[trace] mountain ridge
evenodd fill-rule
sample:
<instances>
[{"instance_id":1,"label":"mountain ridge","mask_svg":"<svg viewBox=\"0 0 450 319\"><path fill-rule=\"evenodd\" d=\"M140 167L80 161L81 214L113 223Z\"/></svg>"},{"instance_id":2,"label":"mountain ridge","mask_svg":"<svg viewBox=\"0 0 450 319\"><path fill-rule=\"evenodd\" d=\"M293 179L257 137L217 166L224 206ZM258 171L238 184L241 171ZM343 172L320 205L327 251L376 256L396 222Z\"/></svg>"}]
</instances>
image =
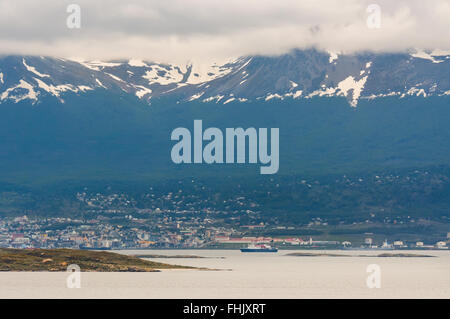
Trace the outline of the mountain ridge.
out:
<instances>
[{"instance_id":1,"label":"mountain ridge","mask_svg":"<svg viewBox=\"0 0 450 319\"><path fill-rule=\"evenodd\" d=\"M122 92L132 95L151 104L152 99L169 96L176 97L177 104L196 100L223 104L261 100L311 98L316 96L325 97L345 97L351 106L356 107L360 99L374 99L379 97L394 96L401 98L408 96L435 96L450 95L450 52L388 53L379 54L367 53L348 55L312 50L295 50L287 54L272 57L262 56L249 56L231 60L223 64L213 64L207 67L194 64L181 65L157 63L131 59L127 61L85 61L46 57L26 56L5 56L0 58L0 105L8 100L15 102L26 100L32 104L39 103L45 95L55 98L63 104L69 93L83 94L89 91L106 90L110 92Z\"/></svg>"}]
</instances>

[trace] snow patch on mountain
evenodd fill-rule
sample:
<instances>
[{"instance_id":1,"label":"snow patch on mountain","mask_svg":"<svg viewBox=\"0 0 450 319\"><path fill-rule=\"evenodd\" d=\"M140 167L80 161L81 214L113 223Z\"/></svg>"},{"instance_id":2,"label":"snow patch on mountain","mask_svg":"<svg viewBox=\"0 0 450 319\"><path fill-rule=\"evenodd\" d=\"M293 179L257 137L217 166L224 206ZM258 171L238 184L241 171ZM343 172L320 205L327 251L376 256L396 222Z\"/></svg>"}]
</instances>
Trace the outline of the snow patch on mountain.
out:
<instances>
[{"instance_id":1,"label":"snow patch on mountain","mask_svg":"<svg viewBox=\"0 0 450 319\"><path fill-rule=\"evenodd\" d=\"M188 66L190 69L190 73L189 77L185 83L192 84L198 84L208 82L226 75L233 71L233 69L231 66L214 64L210 65L195 64L191 64Z\"/></svg>"},{"instance_id":2,"label":"snow patch on mountain","mask_svg":"<svg viewBox=\"0 0 450 319\"><path fill-rule=\"evenodd\" d=\"M350 102L351 107L356 107L357 103L365 84L367 80L367 76L365 76L359 80L357 81L355 80L353 76L350 76L343 80L344 81L339 82L337 87L340 91L346 98L349 94L351 90L352 92L352 98Z\"/></svg>"},{"instance_id":3,"label":"snow patch on mountain","mask_svg":"<svg viewBox=\"0 0 450 319\"><path fill-rule=\"evenodd\" d=\"M94 64L91 64L83 59L75 58L69 58L69 60L75 62L88 69L94 71L100 71L100 67Z\"/></svg>"},{"instance_id":4,"label":"snow patch on mountain","mask_svg":"<svg viewBox=\"0 0 450 319\"><path fill-rule=\"evenodd\" d=\"M413 57L428 60L432 61L434 63L441 63L445 60L438 60L431 54L424 51L417 51L417 52L410 55Z\"/></svg>"},{"instance_id":5,"label":"snow patch on mountain","mask_svg":"<svg viewBox=\"0 0 450 319\"><path fill-rule=\"evenodd\" d=\"M73 86L69 84L63 85L59 85L55 86L50 84L47 84L41 80L36 78L33 79L38 83L39 88L43 89L44 90L57 97L59 97L61 92L70 91L74 92L78 92L78 88L74 87Z\"/></svg>"},{"instance_id":6,"label":"snow patch on mountain","mask_svg":"<svg viewBox=\"0 0 450 319\"><path fill-rule=\"evenodd\" d=\"M204 99L201 101L206 103L209 102L216 100L216 104L217 103L225 97L224 95L215 95L217 96L212 96Z\"/></svg>"},{"instance_id":7,"label":"snow patch on mountain","mask_svg":"<svg viewBox=\"0 0 450 319\"><path fill-rule=\"evenodd\" d=\"M85 92L90 90L94 90L94 89L88 86L80 85L79 84L78 88L81 92Z\"/></svg>"},{"instance_id":8,"label":"snow patch on mountain","mask_svg":"<svg viewBox=\"0 0 450 319\"><path fill-rule=\"evenodd\" d=\"M136 59L132 59L128 61L128 65L132 66L133 67L148 67L148 65L144 62L141 60Z\"/></svg>"},{"instance_id":9,"label":"snow patch on mountain","mask_svg":"<svg viewBox=\"0 0 450 319\"><path fill-rule=\"evenodd\" d=\"M196 94L192 95L189 99L189 101L192 101L198 99L205 94L203 93L205 92L203 92Z\"/></svg>"},{"instance_id":10,"label":"snow patch on mountain","mask_svg":"<svg viewBox=\"0 0 450 319\"><path fill-rule=\"evenodd\" d=\"M411 87L406 93L408 95L414 95L418 96L422 95L423 97L427 97L427 95L424 89L422 88Z\"/></svg>"},{"instance_id":11,"label":"snow patch on mountain","mask_svg":"<svg viewBox=\"0 0 450 319\"><path fill-rule=\"evenodd\" d=\"M85 63L93 68L100 69L102 69L106 67L116 67L122 65L122 63L109 62L97 61L91 61Z\"/></svg>"},{"instance_id":12,"label":"snow patch on mountain","mask_svg":"<svg viewBox=\"0 0 450 319\"><path fill-rule=\"evenodd\" d=\"M289 92L284 94L284 97L290 97L294 99L298 98L302 96L303 92L302 90L298 90L295 92Z\"/></svg>"},{"instance_id":13,"label":"snow patch on mountain","mask_svg":"<svg viewBox=\"0 0 450 319\"><path fill-rule=\"evenodd\" d=\"M388 97L395 96L400 96L400 98L404 97L405 95L406 94L401 94L401 92L396 91L398 92L393 91L395 92L391 92L383 94L372 94L368 96L362 96L360 99L372 100L378 98Z\"/></svg>"},{"instance_id":14,"label":"snow patch on mountain","mask_svg":"<svg viewBox=\"0 0 450 319\"><path fill-rule=\"evenodd\" d=\"M183 79L183 75L179 69L171 66L166 66L164 67L154 64L150 66L151 69L145 73L142 77L147 80L149 84L154 84L156 83L162 85L166 85L179 82Z\"/></svg>"},{"instance_id":15,"label":"snow patch on mountain","mask_svg":"<svg viewBox=\"0 0 450 319\"><path fill-rule=\"evenodd\" d=\"M135 86L140 89L135 92L135 94L139 99L143 98L145 95L153 93L152 92L152 90L146 87L139 85L137 85Z\"/></svg>"},{"instance_id":16,"label":"snow patch on mountain","mask_svg":"<svg viewBox=\"0 0 450 319\"><path fill-rule=\"evenodd\" d=\"M269 94L265 97L265 101L268 101L275 98L282 99L284 98L280 95L276 93L274 94Z\"/></svg>"},{"instance_id":17,"label":"snow patch on mountain","mask_svg":"<svg viewBox=\"0 0 450 319\"><path fill-rule=\"evenodd\" d=\"M106 89L106 88L100 80L96 78L95 80L97 84L101 87Z\"/></svg>"},{"instance_id":18,"label":"snow patch on mountain","mask_svg":"<svg viewBox=\"0 0 450 319\"><path fill-rule=\"evenodd\" d=\"M234 97L232 97L228 99L223 103L224 105L236 100L236 98Z\"/></svg>"},{"instance_id":19,"label":"snow patch on mountain","mask_svg":"<svg viewBox=\"0 0 450 319\"><path fill-rule=\"evenodd\" d=\"M0 100L10 99L14 101L16 103L23 100L28 99L35 101L38 101L37 97L40 93L35 91L33 86L27 82L23 80L20 80L19 84L4 91L0 97Z\"/></svg>"},{"instance_id":20,"label":"snow patch on mountain","mask_svg":"<svg viewBox=\"0 0 450 319\"><path fill-rule=\"evenodd\" d=\"M332 62L338 59L338 53L332 51L328 51L329 55L330 55L329 60L330 65L332 63L334 63Z\"/></svg>"},{"instance_id":21,"label":"snow patch on mountain","mask_svg":"<svg viewBox=\"0 0 450 319\"><path fill-rule=\"evenodd\" d=\"M125 84L125 81L114 75L110 73L105 72L105 74L106 74L115 80L120 82L124 82Z\"/></svg>"},{"instance_id":22,"label":"snow patch on mountain","mask_svg":"<svg viewBox=\"0 0 450 319\"><path fill-rule=\"evenodd\" d=\"M27 64L25 60L26 59L22 59L22 62L25 67L28 71L33 73L37 75L42 78L45 77L49 77L51 76L47 74L43 74L37 71L36 68L33 67L28 65Z\"/></svg>"},{"instance_id":23,"label":"snow patch on mountain","mask_svg":"<svg viewBox=\"0 0 450 319\"><path fill-rule=\"evenodd\" d=\"M323 87L322 89L313 91L308 96L307 94L307 98L311 98L315 96L320 96L318 97L327 96L332 96L336 94L337 88L331 87Z\"/></svg>"}]
</instances>

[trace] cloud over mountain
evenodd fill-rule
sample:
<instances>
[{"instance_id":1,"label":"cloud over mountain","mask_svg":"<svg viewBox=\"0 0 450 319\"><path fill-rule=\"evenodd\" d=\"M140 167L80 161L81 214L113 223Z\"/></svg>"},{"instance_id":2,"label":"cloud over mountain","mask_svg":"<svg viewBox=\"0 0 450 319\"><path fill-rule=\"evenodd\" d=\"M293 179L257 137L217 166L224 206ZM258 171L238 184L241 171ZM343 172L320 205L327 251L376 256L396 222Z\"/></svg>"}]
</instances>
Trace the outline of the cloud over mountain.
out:
<instances>
[{"instance_id":1,"label":"cloud over mountain","mask_svg":"<svg viewBox=\"0 0 450 319\"><path fill-rule=\"evenodd\" d=\"M71 29L66 26L67 8L73 1L52 0L41 2L27 0L9 1L0 2L0 53L81 57L88 59L110 59L130 57L162 61L184 61L188 59L218 59L233 56L260 54L280 54L295 48L313 47L337 51L350 52L366 50L375 51L403 51L413 48L450 50L450 0L427 2L417 0L403 1L376 1L381 10L381 28L369 28L366 22L371 13L366 10L373 1L346 0L342 1L331 0L311 1L284 0L280 1L262 0L191 0L147 1L133 0L124 2L119 0L77 1L81 9L81 29Z\"/></svg>"}]
</instances>

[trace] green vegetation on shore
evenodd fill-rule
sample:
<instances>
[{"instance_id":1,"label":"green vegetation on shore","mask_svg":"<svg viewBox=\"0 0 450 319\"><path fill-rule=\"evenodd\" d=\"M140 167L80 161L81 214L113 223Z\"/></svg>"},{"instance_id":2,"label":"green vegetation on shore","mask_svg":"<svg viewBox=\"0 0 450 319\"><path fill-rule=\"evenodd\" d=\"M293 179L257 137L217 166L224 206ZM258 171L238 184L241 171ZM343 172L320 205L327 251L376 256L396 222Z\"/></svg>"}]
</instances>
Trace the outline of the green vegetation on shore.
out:
<instances>
[{"instance_id":1,"label":"green vegetation on shore","mask_svg":"<svg viewBox=\"0 0 450 319\"><path fill-rule=\"evenodd\" d=\"M128 256L111 252L83 250L63 249L0 249L0 271L66 271L68 266L72 264L78 265L83 272L89 272L93 271L102 272L151 272L158 271L162 269L195 269L192 267L172 265L145 260L132 256Z\"/></svg>"}]
</instances>

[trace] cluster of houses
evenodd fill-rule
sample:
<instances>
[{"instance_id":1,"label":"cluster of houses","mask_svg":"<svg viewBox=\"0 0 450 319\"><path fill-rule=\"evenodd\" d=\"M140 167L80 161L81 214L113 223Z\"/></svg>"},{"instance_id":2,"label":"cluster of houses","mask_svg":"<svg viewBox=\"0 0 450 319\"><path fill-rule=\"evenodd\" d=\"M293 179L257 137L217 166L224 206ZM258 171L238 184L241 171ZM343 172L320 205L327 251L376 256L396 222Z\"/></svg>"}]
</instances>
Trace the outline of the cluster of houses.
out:
<instances>
[{"instance_id":1,"label":"cluster of houses","mask_svg":"<svg viewBox=\"0 0 450 319\"><path fill-rule=\"evenodd\" d=\"M447 249L450 245L450 231L447 238L434 243L414 242L407 242L396 240L392 242L375 243L370 233L366 233L366 238L362 237L356 245L348 241L315 240L311 237L267 236L257 236L245 235L274 230L279 231L281 227L277 226L271 228L262 222L244 226L228 227L218 220L209 218L187 217L182 214L175 217L169 217L162 214L152 214L147 220L127 215L125 225L122 217L120 224L115 221L114 216L110 217L100 216L96 219L84 220L59 217L49 218L30 218L26 216L0 219L0 247L25 248L77 248L100 249L173 248L213 248L240 247L258 243L274 245L278 247L305 248L322 247L336 249L356 248L375 249Z\"/></svg>"},{"instance_id":2,"label":"cluster of houses","mask_svg":"<svg viewBox=\"0 0 450 319\"><path fill-rule=\"evenodd\" d=\"M239 244L239 245L260 243L277 245L280 246L288 245L297 246L320 247L339 248L351 248L353 244L349 241L345 241L341 242L337 241L321 241L313 240L311 236L310 238L305 240L299 237L278 238L266 237L241 237L219 236L214 236L214 242L223 245L234 245ZM450 231L447 235L447 240L438 241L434 244L423 244L425 243L420 241L413 243L406 243L400 240L397 240L390 243L386 240L380 245L375 244L373 239L370 237L365 238L364 242L361 246L353 248L380 249L442 249L444 250L449 249L450 241Z\"/></svg>"}]
</instances>

